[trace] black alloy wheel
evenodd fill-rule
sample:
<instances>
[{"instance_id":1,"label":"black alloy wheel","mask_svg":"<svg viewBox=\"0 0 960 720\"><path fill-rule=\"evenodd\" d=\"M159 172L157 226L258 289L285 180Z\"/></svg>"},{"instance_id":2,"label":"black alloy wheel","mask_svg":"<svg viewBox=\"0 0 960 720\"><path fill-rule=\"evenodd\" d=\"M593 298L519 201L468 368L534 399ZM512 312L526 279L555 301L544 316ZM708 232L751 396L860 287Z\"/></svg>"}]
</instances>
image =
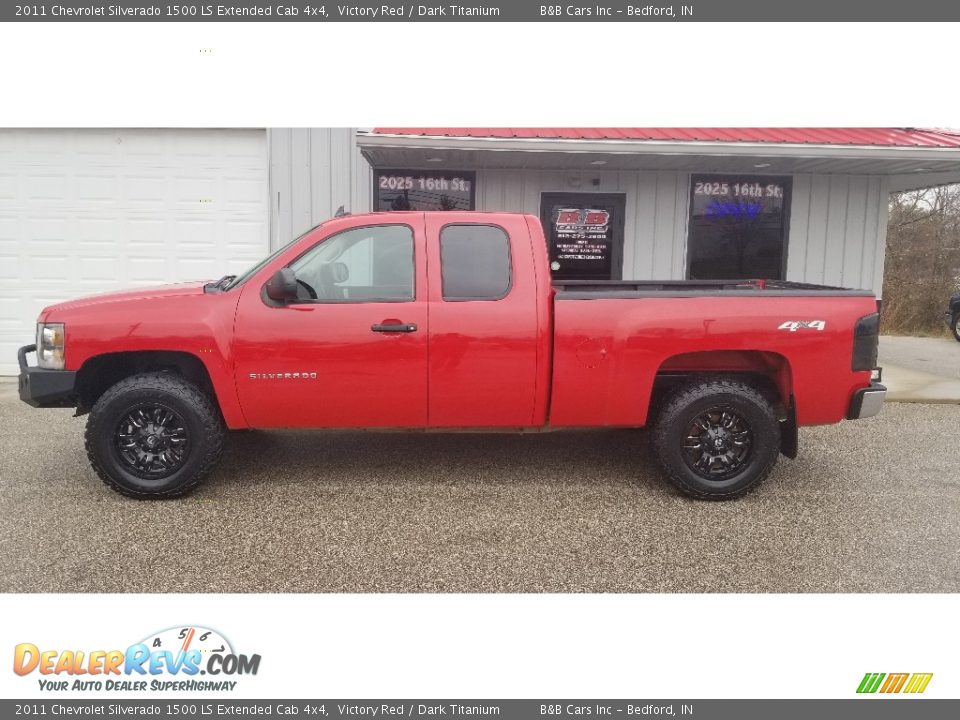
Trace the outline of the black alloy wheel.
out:
<instances>
[{"instance_id":1,"label":"black alloy wheel","mask_svg":"<svg viewBox=\"0 0 960 720\"><path fill-rule=\"evenodd\" d=\"M123 416L115 431L115 448L118 460L133 474L146 480L167 478L181 468L189 452L190 438L184 419L170 407L154 403L143 403L133 407Z\"/></svg>"},{"instance_id":2,"label":"black alloy wheel","mask_svg":"<svg viewBox=\"0 0 960 720\"><path fill-rule=\"evenodd\" d=\"M652 429L652 444L657 458L667 478L683 493L699 499L724 500L742 496L767 477L777 460L781 444L781 424L771 398L744 377L694 377L678 387L663 400Z\"/></svg>"},{"instance_id":3,"label":"black alloy wheel","mask_svg":"<svg viewBox=\"0 0 960 720\"><path fill-rule=\"evenodd\" d=\"M85 439L87 454L93 468L107 486L119 493L138 499L176 498L190 491L209 475L221 456L226 428L213 396L176 372L154 371L131 376L118 381L96 400L88 418Z\"/></svg>"},{"instance_id":4,"label":"black alloy wheel","mask_svg":"<svg viewBox=\"0 0 960 720\"><path fill-rule=\"evenodd\" d=\"M723 481L737 474L749 460L753 439L753 434L749 423L730 406L719 406L708 410L697 416L687 428L683 442L683 454L688 466L702 478L712 481Z\"/></svg>"}]
</instances>

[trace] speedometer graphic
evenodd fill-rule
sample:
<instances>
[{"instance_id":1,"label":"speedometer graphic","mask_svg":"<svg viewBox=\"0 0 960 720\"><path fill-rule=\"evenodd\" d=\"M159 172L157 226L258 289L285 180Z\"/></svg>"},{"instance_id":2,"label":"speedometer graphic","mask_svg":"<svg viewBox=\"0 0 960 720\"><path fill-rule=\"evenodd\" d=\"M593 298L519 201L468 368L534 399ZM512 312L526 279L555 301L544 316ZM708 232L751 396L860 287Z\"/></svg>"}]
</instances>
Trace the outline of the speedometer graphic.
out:
<instances>
[{"instance_id":1,"label":"speedometer graphic","mask_svg":"<svg viewBox=\"0 0 960 720\"><path fill-rule=\"evenodd\" d=\"M193 650L199 651L204 658L214 653L225 654L233 654L233 649L229 641L217 631L203 626L180 626L168 628L148 636L140 641L149 647L151 652L164 651L170 652L175 656Z\"/></svg>"}]
</instances>

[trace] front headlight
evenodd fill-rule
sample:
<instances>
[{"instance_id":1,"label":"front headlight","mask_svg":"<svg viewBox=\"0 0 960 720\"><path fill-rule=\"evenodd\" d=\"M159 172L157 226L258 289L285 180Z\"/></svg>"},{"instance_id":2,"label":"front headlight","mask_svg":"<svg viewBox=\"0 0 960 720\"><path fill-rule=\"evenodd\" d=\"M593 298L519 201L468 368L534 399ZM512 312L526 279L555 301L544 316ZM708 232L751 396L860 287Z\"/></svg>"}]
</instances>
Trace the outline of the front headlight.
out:
<instances>
[{"instance_id":1,"label":"front headlight","mask_svg":"<svg viewBox=\"0 0 960 720\"><path fill-rule=\"evenodd\" d=\"M65 364L65 332L63 323L38 323L37 328L36 351L39 368L62 370Z\"/></svg>"}]
</instances>

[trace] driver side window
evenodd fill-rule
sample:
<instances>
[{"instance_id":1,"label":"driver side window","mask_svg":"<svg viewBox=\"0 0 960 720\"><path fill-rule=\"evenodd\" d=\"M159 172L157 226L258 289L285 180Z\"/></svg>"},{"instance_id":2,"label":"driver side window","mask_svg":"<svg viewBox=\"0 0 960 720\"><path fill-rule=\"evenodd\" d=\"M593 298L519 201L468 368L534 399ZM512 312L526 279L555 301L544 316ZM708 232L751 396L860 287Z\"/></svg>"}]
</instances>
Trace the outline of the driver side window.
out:
<instances>
[{"instance_id":1,"label":"driver side window","mask_svg":"<svg viewBox=\"0 0 960 720\"><path fill-rule=\"evenodd\" d=\"M309 302L405 302L414 300L414 244L412 229L405 225L383 225L352 229L333 236L313 247L290 266L295 272L298 284L298 300Z\"/></svg>"}]
</instances>

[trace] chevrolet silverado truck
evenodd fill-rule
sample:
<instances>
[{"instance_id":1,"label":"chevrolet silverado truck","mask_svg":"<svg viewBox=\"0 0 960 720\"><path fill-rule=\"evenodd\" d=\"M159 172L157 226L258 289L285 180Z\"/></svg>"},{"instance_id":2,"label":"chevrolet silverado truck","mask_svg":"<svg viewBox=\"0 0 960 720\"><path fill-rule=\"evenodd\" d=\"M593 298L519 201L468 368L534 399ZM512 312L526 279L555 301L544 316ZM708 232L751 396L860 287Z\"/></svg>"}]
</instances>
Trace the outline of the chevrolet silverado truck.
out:
<instances>
[{"instance_id":1,"label":"chevrolet silverado truck","mask_svg":"<svg viewBox=\"0 0 960 720\"><path fill-rule=\"evenodd\" d=\"M34 407L75 407L77 416L88 413L84 445L93 469L112 490L140 499L179 496L194 488L217 465L227 430L297 428L535 431L587 428L651 428L651 444L666 477L682 491L697 498L726 499L744 494L769 474L780 454L796 457L799 428L878 414L886 393L876 368L879 325L875 299L869 292L778 281L554 282L543 230L537 217L522 214L467 212L394 212L341 216L320 224L238 276L92 296L49 306L39 316L35 343L19 349L19 397Z\"/></svg>"}]
</instances>

